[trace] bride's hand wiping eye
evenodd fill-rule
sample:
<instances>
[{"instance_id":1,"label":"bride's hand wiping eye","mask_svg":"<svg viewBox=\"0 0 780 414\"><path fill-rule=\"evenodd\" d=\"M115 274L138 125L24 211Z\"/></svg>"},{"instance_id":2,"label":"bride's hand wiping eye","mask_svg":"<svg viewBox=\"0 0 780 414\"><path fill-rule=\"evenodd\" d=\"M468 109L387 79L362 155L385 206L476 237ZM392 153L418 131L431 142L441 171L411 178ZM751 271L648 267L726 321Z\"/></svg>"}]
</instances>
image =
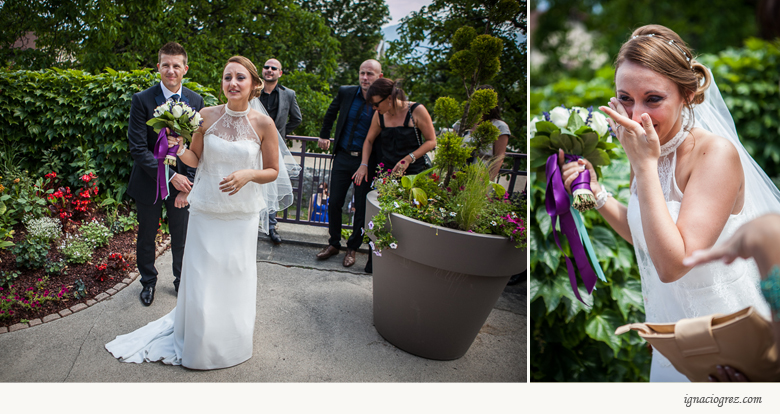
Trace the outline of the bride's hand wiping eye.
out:
<instances>
[{"instance_id":1,"label":"bride's hand wiping eye","mask_svg":"<svg viewBox=\"0 0 780 414\"><path fill-rule=\"evenodd\" d=\"M610 99L608 107L602 106L598 108L610 116L607 121L624 149L629 160L635 170L639 169L646 163L650 166L654 165L660 156L660 147L659 138L654 128L651 117L647 113L640 115L641 124L631 119L623 106L615 97Z\"/></svg>"}]
</instances>

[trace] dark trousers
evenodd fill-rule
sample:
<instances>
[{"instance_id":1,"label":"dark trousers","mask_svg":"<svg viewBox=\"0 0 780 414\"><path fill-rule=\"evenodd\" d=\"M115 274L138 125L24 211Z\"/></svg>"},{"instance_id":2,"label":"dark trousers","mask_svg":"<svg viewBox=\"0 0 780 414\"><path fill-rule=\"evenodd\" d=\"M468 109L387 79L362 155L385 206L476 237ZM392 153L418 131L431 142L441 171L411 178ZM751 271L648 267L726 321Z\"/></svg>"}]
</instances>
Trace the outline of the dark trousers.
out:
<instances>
[{"instance_id":1,"label":"dark trousers","mask_svg":"<svg viewBox=\"0 0 780 414\"><path fill-rule=\"evenodd\" d=\"M342 211L349 188L353 181L352 177L360 165L361 161L361 156L353 156L342 150L336 150L332 166L329 189L330 195L328 207L329 223L329 244L337 248L341 246ZM365 221L366 195L371 189L375 168L375 160L369 161L369 180L354 188L354 202L355 212L353 226L353 231L347 242L347 248L355 250L359 249L363 239L362 231Z\"/></svg>"},{"instance_id":2,"label":"dark trousers","mask_svg":"<svg viewBox=\"0 0 780 414\"><path fill-rule=\"evenodd\" d=\"M155 259L155 240L162 211L162 205L165 204L170 232L173 261L172 269L175 278L174 285L178 286L180 279L189 213L188 207L178 208L174 207L175 197L172 193L166 200L160 200L152 205L136 202L138 218L137 255L137 265L141 278L142 287L156 286L158 272L154 265Z\"/></svg>"}]
</instances>

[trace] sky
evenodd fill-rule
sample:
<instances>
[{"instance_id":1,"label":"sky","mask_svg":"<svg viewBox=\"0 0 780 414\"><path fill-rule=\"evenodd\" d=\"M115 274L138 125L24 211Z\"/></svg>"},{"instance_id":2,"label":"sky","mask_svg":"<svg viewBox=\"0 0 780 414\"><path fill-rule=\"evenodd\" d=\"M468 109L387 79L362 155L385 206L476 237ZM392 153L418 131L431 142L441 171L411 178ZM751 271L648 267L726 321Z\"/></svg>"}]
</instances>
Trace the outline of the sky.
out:
<instances>
[{"instance_id":1,"label":"sky","mask_svg":"<svg viewBox=\"0 0 780 414\"><path fill-rule=\"evenodd\" d=\"M398 24L401 19L413 11L419 11L422 7L431 3L431 0L386 0L390 11L391 21L382 27L386 27Z\"/></svg>"}]
</instances>

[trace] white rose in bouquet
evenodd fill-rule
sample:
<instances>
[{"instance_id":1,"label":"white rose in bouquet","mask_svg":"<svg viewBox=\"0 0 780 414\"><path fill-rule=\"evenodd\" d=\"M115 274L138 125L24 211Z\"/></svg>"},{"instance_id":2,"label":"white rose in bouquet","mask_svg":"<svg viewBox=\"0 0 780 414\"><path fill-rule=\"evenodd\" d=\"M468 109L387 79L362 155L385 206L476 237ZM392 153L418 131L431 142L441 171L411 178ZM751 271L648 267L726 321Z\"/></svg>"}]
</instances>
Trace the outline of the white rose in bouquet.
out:
<instances>
[{"instance_id":1,"label":"white rose in bouquet","mask_svg":"<svg viewBox=\"0 0 780 414\"><path fill-rule=\"evenodd\" d=\"M197 128L200 124L201 120L201 118L200 114L196 112L192 117L190 121L190 123L193 127Z\"/></svg>"},{"instance_id":2,"label":"white rose in bouquet","mask_svg":"<svg viewBox=\"0 0 780 414\"><path fill-rule=\"evenodd\" d=\"M176 105L171 109L171 113L174 117L174 118L178 119L183 113L182 107L178 105Z\"/></svg>"},{"instance_id":3,"label":"white rose in bouquet","mask_svg":"<svg viewBox=\"0 0 780 414\"><path fill-rule=\"evenodd\" d=\"M537 129L536 128L536 123L542 120L539 116L535 116L530 122L529 131L530 136L533 137L536 133Z\"/></svg>"},{"instance_id":4,"label":"white rose in bouquet","mask_svg":"<svg viewBox=\"0 0 780 414\"><path fill-rule=\"evenodd\" d=\"M572 110L573 111L577 112L580 117L584 123L587 123L587 119L588 117L589 111L587 108L579 107L573 107Z\"/></svg>"},{"instance_id":5,"label":"white rose in bouquet","mask_svg":"<svg viewBox=\"0 0 780 414\"><path fill-rule=\"evenodd\" d=\"M550 122L551 122L560 128L564 128L567 126L569 117L570 115L569 111L565 108L561 107L554 107L550 112Z\"/></svg>"},{"instance_id":6,"label":"white rose in bouquet","mask_svg":"<svg viewBox=\"0 0 780 414\"><path fill-rule=\"evenodd\" d=\"M608 124L607 120L605 116L599 112L593 111L592 116L591 127L597 132L600 137L607 133L608 129ZM607 142L611 142L611 137L607 137Z\"/></svg>"}]
</instances>

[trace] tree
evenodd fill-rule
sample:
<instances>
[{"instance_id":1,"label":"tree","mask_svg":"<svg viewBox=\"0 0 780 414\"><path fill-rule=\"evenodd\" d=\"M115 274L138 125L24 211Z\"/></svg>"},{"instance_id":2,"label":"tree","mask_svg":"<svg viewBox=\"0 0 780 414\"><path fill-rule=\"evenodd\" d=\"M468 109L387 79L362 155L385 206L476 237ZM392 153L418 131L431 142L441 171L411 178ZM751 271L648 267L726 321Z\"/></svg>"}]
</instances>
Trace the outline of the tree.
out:
<instances>
[{"instance_id":1,"label":"tree","mask_svg":"<svg viewBox=\"0 0 780 414\"><path fill-rule=\"evenodd\" d=\"M332 35L340 42L341 55L335 78L332 84L333 89L343 85L357 84L359 67L362 62L368 59L377 58L376 48L382 39L381 26L389 21L389 10L385 0L295 0L301 7L324 18L331 30Z\"/></svg>"},{"instance_id":2,"label":"tree","mask_svg":"<svg viewBox=\"0 0 780 414\"><path fill-rule=\"evenodd\" d=\"M509 144L515 151L526 152L526 50L525 46L526 20L526 0L457 0L453 1L435 0L429 5L424 7L418 12L414 12L402 20L398 30L400 39L391 43L387 56L388 66L384 75L402 78L406 89L415 100L432 104L439 96L450 96L463 100L467 100L467 91L461 78L451 70L449 60L457 51L451 47L452 39L458 29L465 26L472 26L477 34L487 34L503 40L500 70L497 76L491 81L498 94L498 103L504 119L514 131Z\"/></svg>"},{"instance_id":3,"label":"tree","mask_svg":"<svg viewBox=\"0 0 780 414\"><path fill-rule=\"evenodd\" d=\"M189 57L189 79L219 91L223 66L230 56L243 55L259 65L272 56L283 62L285 69L285 83L294 89L299 85L298 98L309 111L304 113L304 124L296 132L305 130L313 136L327 106L326 100L330 95L327 81L335 75L338 65L339 41L331 35L327 22L316 14L303 9L291 0L189 0L172 2L160 0L43 0L30 6L27 0L9 0L0 4L0 21L4 26L0 41L0 61L15 69L38 69L53 66L78 68L95 74L108 68L118 70L131 70L156 66L158 48L168 41L180 42L187 49ZM36 49L18 50L10 47L20 36L32 31L38 36Z\"/></svg>"},{"instance_id":4,"label":"tree","mask_svg":"<svg viewBox=\"0 0 780 414\"><path fill-rule=\"evenodd\" d=\"M745 38L758 35L756 17L758 0L739 1L729 0L697 0L683 1L637 0L547 0L540 12L537 25L532 36L533 46L547 57L544 66L534 70L531 81L535 86L555 82L563 71L574 77L584 78L592 76L593 72L587 68L588 56L579 56L583 63L582 68L564 68L561 63L560 55L571 46L571 37L566 36L572 29L571 22L582 22L594 37L595 48L605 51L610 59L614 58L622 45L635 28L648 24L659 24L671 28L698 53L716 53L730 47L741 47ZM538 0L532 0L531 9L536 10L542 3Z\"/></svg>"}]
</instances>

